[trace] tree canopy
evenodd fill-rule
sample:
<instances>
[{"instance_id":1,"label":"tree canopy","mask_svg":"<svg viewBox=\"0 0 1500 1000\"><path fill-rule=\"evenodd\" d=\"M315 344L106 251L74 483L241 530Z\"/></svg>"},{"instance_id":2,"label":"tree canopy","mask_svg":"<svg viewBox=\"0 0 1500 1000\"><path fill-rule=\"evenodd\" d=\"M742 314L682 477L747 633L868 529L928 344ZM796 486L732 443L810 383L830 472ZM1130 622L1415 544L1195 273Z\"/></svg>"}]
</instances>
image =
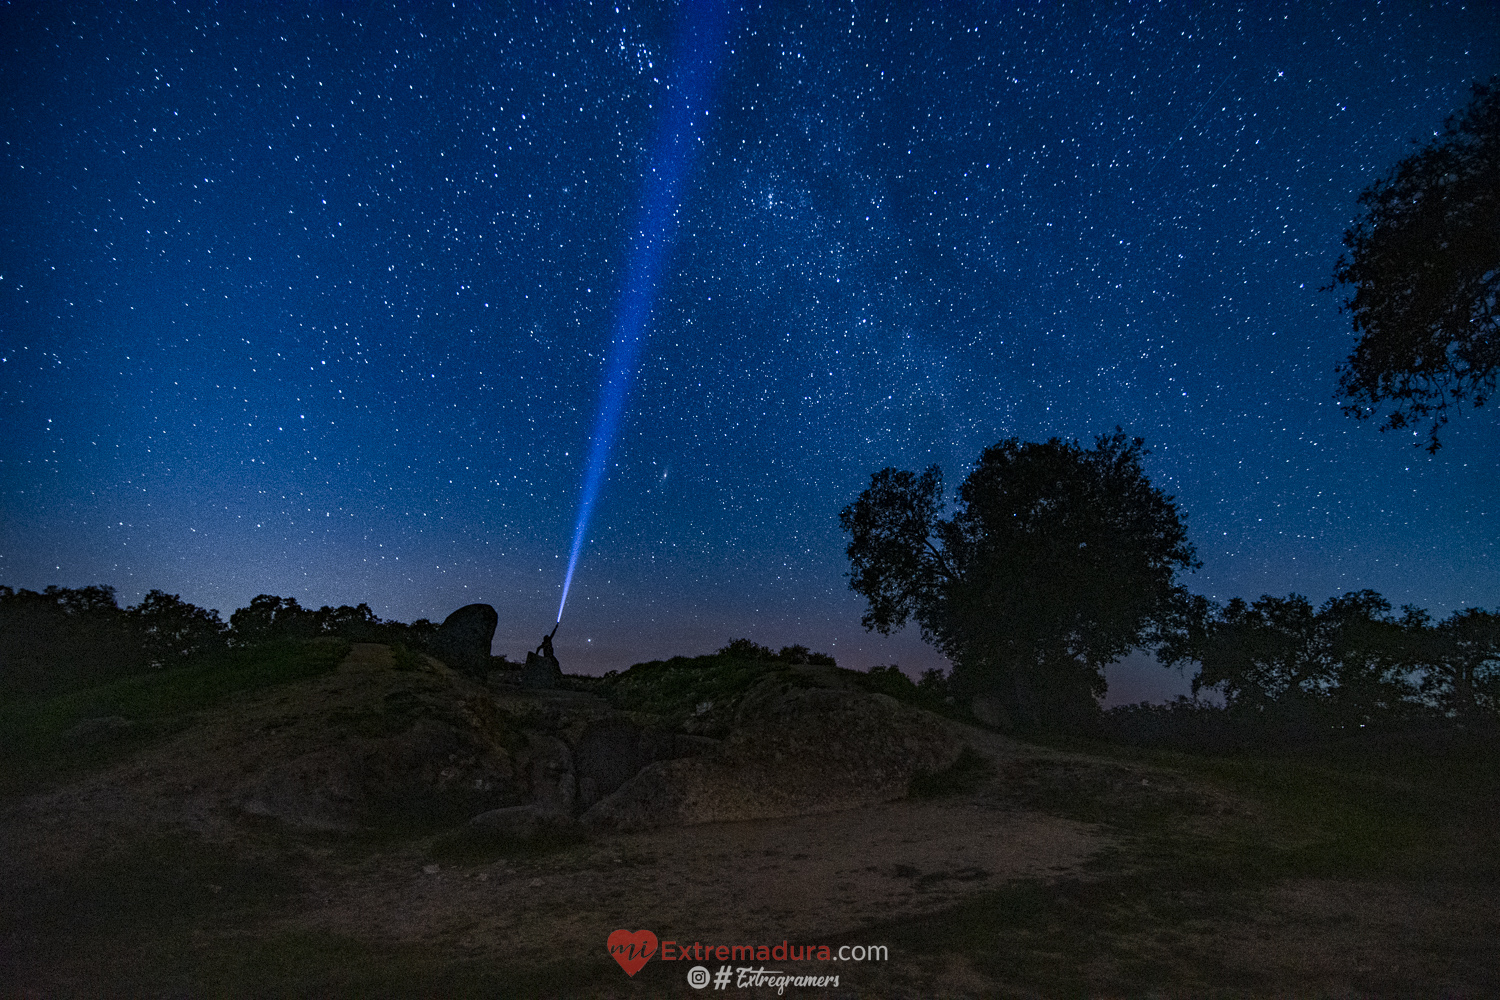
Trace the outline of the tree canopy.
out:
<instances>
[{"instance_id":1,"label":"tree canopy","mask_svg":"<svg viewBox=\"0 0 1500 1000\"><path fill-rule=\"evenodd\" d=\"M1500 78L1492 78L1489 85L1473 84L1473 99L1462 115L1446 119L1441 136L1395 166L1392 172L1365 189L1358 199L1365 213L1343 236L1346 252L1338 261L1333 279L1352 290L1343 305L1359 338L1339 374L1345 412L1363 420L1390 406L1380 429L1393 430L1430 420L1426 450L1438 451L1439 431L1460 404L1483 405L1494 391L1500 363L1497 299L1500 294Z\"/></svg>"},{"instance_id":2,"label":"tree canopy","mask_svg":"<svg viewBox=\"0 0 1500 1000\"><path fill-rule=\"evenodd\" d=\"M1423 658L1426 669L1421 682L1423 694L1437 707L1448 714L1463 719L1471 719L1483 712L1492 715L1500 710L1500 615L1477 608L1466 608L1451 615L1432 630L1435 640Z\"/></svg>"},{"instance_id":3,"label":"tree canopy","mask_svg":"<svg viewBox=\"0 0 1500 1000\"><path fill-rule=\"evenodd\" d=\"M1165 663L1199 663L1192 685L1195 696L1205 689L1219 692L1231 716L1258 718L1273 728L1305 731L1398 725L1431 715L1468 722L1492 715L1500 705L1500 617L1478 608L1465 609L1434 625L1427 611L1408 605L1395 615L1388 600L1368 589L1332 597L1316 608L1302 595L1263 596L1251 603L1237 597L1222 606L1198 596L1158 655Z\"/></svg>"},{"instance_id":4,"label":"tree canopy","mask_svg":"<svg viewBox=\"0 0 1500 1000\"><path fill-rule=\"evenodd\" d=\"M227 627L216 610L200 608L160 589L150 590L138 605L121 609L114 588L100 585L72 588L49 586L42 593L0 585L0 701L11 696L30 696L109 680L152 669L180 666L198 658L269 643L300 641L333 635L357 642L405 643L427 647L437 627L425 618L407 625L381 619L365 604L304 610L295 599L263 594L232 614Z\"/></svg>"},{"instance_id":5,"label":"tree canopy","mask_svg":"<svg viewBox=\"0 0 1500 1000\"><path fill-rule=\"evenodd\" d=\"M216 610L206 610L184 601L178 596L153 588L140 603L128 612L135 620L145 651L152 666L161 666L184 661L198 654L214 651L224 646L227 629Z\"/></svg>"},{"instance_id":6,"label":"tree canopy","mask_svg":"<svg viewBox=\"0 0 1500 1000\"><path fill-rule=\"evenodd\" d=\"M1375 591L1363 590L1331 598L1315 610L1307 598L1293 593L1284 598L1266 595L1251 603L1237 597L1222 608L1198 596L1182 630L1165 647L1161 656L1167 663L1197 661L1202 665L1192 682L1195 695L1205 688L1219 690L1231 711L1270 714L1306 724L1359 725L1391 717L1417 694L1413 674L1423 659L1423 645L1413 639L1426 628L1426 613L1408 606L1399 619L1391 614L1391 604Z\"/></svg>"},{"instance_id":7,"label":"tree canopy","mask_svg":"<svg viewBox=\"0 0 1500 1000\"><path fill-rule=\"evenodd\" d=\"M1054 438L1042 444L1008 439L986 449L958 492L954 516L943 520L942 472L934 465L920 475L888 467L872 475L870 487L840 514L841 527L849 533L850 587L867 600L864 627L888 634L915 620L924 636L954 662L954 679L969 691L994 697L1015 723L1034 725L1072 719L1093 711L1105 690L1103 666L1135 647L1153 640L1186 602L1186 594L1174 581L1178 570L1198 565L1173 499L1152 486L1140 466L1143 442L1117 432L1098 438L1092 450Z\"/></svg>"}]
</instances>

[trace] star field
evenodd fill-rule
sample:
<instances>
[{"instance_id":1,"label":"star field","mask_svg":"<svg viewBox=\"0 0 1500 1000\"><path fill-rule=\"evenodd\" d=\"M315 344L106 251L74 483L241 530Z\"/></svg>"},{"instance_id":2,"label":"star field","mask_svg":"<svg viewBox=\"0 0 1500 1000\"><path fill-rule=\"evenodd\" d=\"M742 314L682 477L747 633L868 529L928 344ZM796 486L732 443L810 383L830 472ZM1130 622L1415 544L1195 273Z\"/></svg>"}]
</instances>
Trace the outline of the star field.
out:
<instances>
[{"instance_id":1,"label":"star field","mask_svg":"<svg viewBox=\"0 0 1500 1000\"><path fill-rule=\"evenodd\" d=\"M1364 586L1435 612L1500 604L1500 439L1494 407L1461 416L1436 457L1340 414L1334 372L1353 340L1328 283L1359 193L1467 101L1469 82L1500 72L1500 18L1490 4L1227 5L755 6L736 8L623 422L556 645L567 669L597 671L669 654L706 652L737 636L829 651L844 665L943 665L912 633L887 640L861 631L836 516L880 467L942 465L951 489L983 447L1007 436L1085 439L1119 426L1148 440L1147 474L1177 497L1204 565L1187 584L1217 599L1299 591L1315 601ZM5 113L0 271L0 581L15 586L113 584L129 602L155 586L227 612L266 592L316 605L367 602L386 618L439 617L472 600L498 608L497 653L532 647L555 613L627 258L629 230L647 190L650 146L675 73L676 5L465 3L439 6L137 4L122 12L15 3L0 11ZM1154 683L1120 674L1128 692Z\"/></svg>"}]
</instances>

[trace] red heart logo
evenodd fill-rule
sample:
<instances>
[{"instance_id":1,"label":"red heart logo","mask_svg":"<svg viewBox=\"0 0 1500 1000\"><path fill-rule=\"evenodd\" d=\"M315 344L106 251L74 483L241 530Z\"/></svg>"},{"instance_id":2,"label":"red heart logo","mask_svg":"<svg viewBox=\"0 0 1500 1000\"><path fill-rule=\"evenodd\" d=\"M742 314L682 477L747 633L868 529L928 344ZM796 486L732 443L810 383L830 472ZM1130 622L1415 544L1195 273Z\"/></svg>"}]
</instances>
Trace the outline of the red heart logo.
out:
<instances>
[{"instance_id":1,"label":"red heart logo","mask_svg":"<svg viewBox=\"0 0 1500 1000\"><path fill-rule=\"evenodd\" d=\"M609 952L629 976L634 976L647 962L657 949L658 941L657 936L650 930L641 930L633 932L623 929L617 929L608 936L607 943Z\"/></svg>"}]
</instances>

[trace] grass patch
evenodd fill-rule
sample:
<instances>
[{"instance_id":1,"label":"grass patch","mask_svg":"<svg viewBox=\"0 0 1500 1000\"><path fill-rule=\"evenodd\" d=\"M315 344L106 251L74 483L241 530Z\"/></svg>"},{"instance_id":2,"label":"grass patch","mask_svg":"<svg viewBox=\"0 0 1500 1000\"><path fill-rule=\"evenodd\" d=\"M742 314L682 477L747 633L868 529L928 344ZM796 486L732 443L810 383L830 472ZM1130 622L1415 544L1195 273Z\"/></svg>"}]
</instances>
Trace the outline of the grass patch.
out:
<instances>
[{"instance_id":1,"label":"grass patch","mask_svg":"<svg viewBox=\"0 0 1500 1000\"><path fill-rule=\"evenodd\" d=\"M602 952L592 961L573 958L544 960L516 967L509 961L466 957L449 948L437 949L427 945L361 941L330 934L284 934L237 949L224 942L211 966L195 971L194 983L213 995L243 997L370 998L376 1000L417 997L485 998L498 1000L550 996L585 995L621 976L618 966Z\"/></svg>"},{"instance_id":2,"label":"grass patch","mask_svg":"<svg viewBox=\"0 0 1500 1000\"><path fill-rule=\"evenodd\" d=\"M287 642L215 654L184 666L128 677L93 687L48 697L8 702L0 706L0 760L8 765L0 782L0 792L10 794L33 786L39 778L38 766L56 774L74 773L117 758L122 751L158 735L188 726L192 715L223 703L231 696L330 673L346 656L351 645L345 640L325 638L302 642ZM87 740L74 727L89 719L111 719L117 722L97 727L106 739Z\"/></svg>"},{"instance_id":3,"label":"grass patch","mask_svg":"<svg viewBox=\"0 0 1500 1000\"><path fill-rule=\"evenodd\" d=\"M1023 879L971 897L944 912L869 926L848 937L848 943L888 942L894 960L906 961L913 993L934 992L955 956L1006 996L1088 997L1092 996L1491 995L1499 986L1491 909L1475 907L1499 886L1496 760L1485 747L1455 748L1452 760L1415 750L1382 756L1326 753L1215 757L1092 745L1087 756L1043 757L1007 764L984 797L1104 826L1114 834L1115 846L1091 859L1080 875L1053 880ZM871 969L851 969L851 987L879 990L883 984Z\"/></svg>"},{"instance_id":4,"label":"grass patch","mask_svg":"<svg viewBox=\"0 0 1500 1000\"><path fill-rule=\"evenodd\" d=\"M227 846L212 844L188 835L156 835L141 840L104 844L71 867L47 872L14 873L0 892L0 938L46 942L62 939L130 936L140 933L177 935L273 911L297 886L292 872L284 866L248 858Z\"/></svg>"},{"instance_id":5,"label":"grass patch","mask_svg":"<svg viewBox=\"0 0 1500 1000\"><path fill-rule=\"evenodd\" d=\"M423 669L426 665L422 654L411 649L402 643L395 643L389 647L392 653L394 669L402 671L414 671Z\"/></svg>"},{"instance_id":6,"label":"grass patch","mask_svg":"<svg viewBox=\"0 0 1500 1000\"><path fill-rule=\"evenodd\" d=\"M772 659L741 657L729 654L713 654L697 657L675 657L669 660L640 663L619 674L605 674L602 691L617 708L660 715L669 725L682 726L707 735L723 734L733 719L733 710L753 686L769 678L794 687L812 687L814 682L787 663Z\"/></svg>"},{"instance_id":7,"label":"grass patch","mask_svg":"<svg viewBox=\"0 0 1500 1000\"><path fill-rule=\"evenodd\" d=\"M1082 821L1104 823L1135 837L1161 833L1163 843L1182 841L1174 825L1230 802L1244 802L1252 812L1217 824L1220 846L1235 840L1234 853L1253 853L1266 874L1289 877L1397 877L1408 880L1438 877L1446 871L1462 880L1500 883L1500 854L1473 851L1473 844L1500 842L1500 741L1492 732L1481 731L1435 743L1361 735L1339 742L1284 750L1219 754L1144 748L1094 741L1055 741L1046 746L1086 755L1086 759L1024 761L1006 768L1007 793L1021 804ZM1220 804L1208 800L1198 788L1222 794Z\"/></svg>"},{"instance_id":8,"label":"grass patch","mask_svg":"<svg viewBox=\"0 0 1500 1000\"><path fill-rule=\"evenodd\" d=\"M1500 882L1500 859L1492 853L1468 857L1464 841L1500 839L1500 799L1496 787L1497 757L1478 749L1472 758L1444 762L1394 755L1385 761L1321 759L1296 756L1272 758L1235 758L1197 762L1191 765L1212 776L1219 784L1262 803L1269 834L1286 847L1289 867L1297 874L1334 877L1371 875L1417 879L1437 877L1458 865L1464 878Z\"/></svg>"}]
</instances>

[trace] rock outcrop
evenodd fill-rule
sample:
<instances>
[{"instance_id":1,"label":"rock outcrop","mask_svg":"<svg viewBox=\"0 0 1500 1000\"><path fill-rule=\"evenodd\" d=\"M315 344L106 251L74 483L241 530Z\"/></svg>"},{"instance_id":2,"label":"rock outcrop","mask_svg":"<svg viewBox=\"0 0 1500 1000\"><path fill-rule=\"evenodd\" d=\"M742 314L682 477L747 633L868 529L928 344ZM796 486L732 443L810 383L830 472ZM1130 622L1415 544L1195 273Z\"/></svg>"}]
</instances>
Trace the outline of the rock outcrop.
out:
<instances>
[{"instance_id":1,"label":"rock outcrop","mask_svg":"<svg viewBox=\"0 0 1500 1000\"><path fill-rule=\"evenodd\" d=\"M576 741L574 756L577 779L577 806L580 813L616 791L653 763L695 757L715 749L721 744L716 740L642 727L624 718L599 719L586 726Z\"/></svg>"},{"instance_id":2,"label":"rock outcrop","mask_svg":"<svg viewBox=\"0 0 1500 1000\"><path fill-rule=\"evenodd\" d=\"M224 743L207 756L240 760L239 776L230 797L245 814L275 819L292 827L335 830L396 823L421 827L457 822L484 811L524 802L532 794L509 749L525 742L510 718L502 716L477 684L432 661L420 671L396 670L384 646L359 643L337 673L308 682L299 692L299 708L289 713L271 701L260 700L248 707L240 720L255 736L247 742L245 730L225 735Z\"/></svg>"},{"instance_id":3,"label":"rock outcrop","mask_svg":"<svg viewBox=\"0 0 1500 1000\"><path fill-rule=\"evenodd\" d=\"M857 689L830 672L771 670L682 719L679 712L625 708L609 686L570 682L565 688L525 689L511 680L478 682L432 657L401 664L384 644L356 644L337 670L254 694L198 722L112 776L114 785L175 790L157 797L199 821L227 806L226 813L312 830L441 829L467 822L520 839L566 827L625 829L812 814L903 798L918 770L938 771L955 761L961 746L942 720L885 696ZM130 730L125 720L106 717L78 725L68 738L78 744ZM717 711L725 716L711 737L689 730ZM554 683L557 662L538 657Z\"/></svg>"},{"instance_id":4,"label":"rock outcrop","mask_svg":"<svg viewBox=\"0 0 1500 1000\"><path fill-rule=\"evenodd\" d=\"M585 825L626 829L665 825L780 817L832 811L903 798L917 770L936 771L951 764L962 750L959 741L935 717L883 695L822 688L800 688L769 679L750 691L739 707L730 737L714 751L697 757L655 761L585 811L581 818Z\"/></svg>"},{"instance_id":5,"label":"rock outcrop","mask_svg":"<svg viewBox=\"0 0 1500 1000\"><path fill-rule=\"evenodd\" d=\"M430 644L432 653L452 668L474 676L483 677L489 668L491 653L491 646L498 622L497 611L489 604L476 603L460 608L448 616L436 632Z\"/></svg>"}]
</instances>

